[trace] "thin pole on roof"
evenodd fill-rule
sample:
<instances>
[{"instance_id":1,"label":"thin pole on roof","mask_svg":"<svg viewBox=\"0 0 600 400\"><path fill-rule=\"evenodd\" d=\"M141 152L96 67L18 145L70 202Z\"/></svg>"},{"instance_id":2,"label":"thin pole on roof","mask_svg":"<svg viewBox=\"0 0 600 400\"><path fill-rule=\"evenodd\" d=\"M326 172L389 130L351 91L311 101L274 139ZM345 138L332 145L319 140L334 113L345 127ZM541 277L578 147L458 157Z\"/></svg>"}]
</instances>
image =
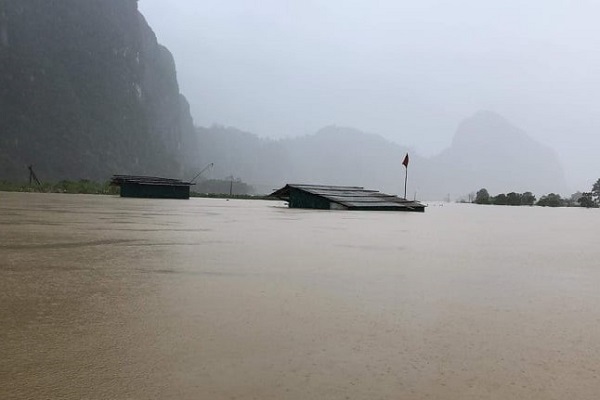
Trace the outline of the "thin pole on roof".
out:
<instances>
[{"instance_id":1,"label":"thin pole on roof","mask_svg":"<svg viewBox=\"0 0 600 400\"><path fill-rule=\"evenodd\" d=\"M407 183L407 175L409 160L409 156L407 152L402 163L404 165L405 169L405 173L404 190L404 198L406 201Z\"/></svg>"},{"instance_id":2,"label":"thin pole on roof","mask_svg":"<svg viewBox=\"0 0 600 400\"><path fill-rule=\"evenodd\" d=\"M407 193L407 172L408 168L406 167L405 171L405 175L404 190L404 198L406 201L407 196L406 191Z\"/></svg>"}]
</instances>

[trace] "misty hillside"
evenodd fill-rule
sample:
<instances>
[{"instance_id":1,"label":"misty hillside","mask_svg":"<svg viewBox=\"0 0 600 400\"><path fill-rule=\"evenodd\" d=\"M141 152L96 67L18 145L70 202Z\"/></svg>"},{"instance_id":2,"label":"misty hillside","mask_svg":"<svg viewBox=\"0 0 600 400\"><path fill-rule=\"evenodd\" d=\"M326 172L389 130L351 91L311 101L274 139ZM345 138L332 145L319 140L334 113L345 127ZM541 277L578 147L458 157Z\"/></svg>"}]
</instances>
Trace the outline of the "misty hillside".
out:
<instances>
[{"instance_id":1,"label":"misty hillside","mask_svg":"<svg viewBox=\"0 0 600 400\"><path fill-rule=\"evenodd\" d=\"M24 0L0 2L0 179L24 181L27 177L27 165L32 163L41 180L82 179L105 180L112 174L143 174L190 178L208 163L216 164L209 178L221 179L232 176L254 186L259 193L266 193L289 182L361 186L398 194L403 193L404 169L401 162L408 149L378 136L347 127L328 126L313 134L290 139L272 140L233 128L218 126L194 128L187 101L179 92L174 61L169 51L158 43L155 35L139 12L136 0L63 0L59 1ZM564 175L556 154L498 115L490 112L480 112L460 123L450 148L428 160L411 151L408 195L423 199L456 198L484 187L492 193L515 191L531 191L537 194L567 191Z\"/></svg>"},{"instance_id":2,"label":"misty hillside","mask_svg":"<svg viewBox=\"0 0 600 400\"><path fill-rule=\"evenodd\" d=\"M221 178L232 175L251 184L260 192L265 193L287 182L363 186L397 194L403 193L404 167L400 164L408 148L388 141L380 136L345 127L329 126L312 135L280 140L262 139L255 135L232 128L215 126L208 128L197 128L202 163L215 162L215 168L212 177ZM457 198L484 187L492 193L516 191L531 191L539 195L551 192L566 192L567 188L561 166L553 151L535 141L500 116L490 112L480 112L460 123L451 146L436 157L426 159L413 152L410 153L408 197L416 196L423 199Z\"/></svg>"},{"instance_id":3,"label":"misty hillside","mask_svg":"<svg viewBox=\"0 0 600 400\"><path fill-rule=\"evenodd\" d=\"M26 165L33 164L41 180L74 179L86 178L102 180L114 173L150 174L180 176L198 144L194 142L192 121L187 102L179 92L173 59L169 51L158 43L154 34L137 8L137 0L81 1L77 0L41 1L0 1L0 175L0 179L22 180L27 177Z\"/></svg>"},{"instance_id":4,"label":"misty hillside","mask_svg":"<svg viewBox=\"0 0 600 400\"><path fill-rule=\"evenodd\" d=\"M481 111L460 123L450 147L432 159L433 176L429 179L438 182L436 197L442 196L444 192L458 195L467 191L469 187L473 190L485 187L492 193L514 191L518 192L531 191L538 194L543 194L551 192L566 193L567 187L564 172L556 154L553 150L539 143L498 114L487 111Z\"/></svg>"},{"instance_id":5,"label":"misty hillside","mask_svg":"<svg viewBox=\"0 0 600 400\"><path fill-rule=\"evenodd\" d=\"M390 142L377 135L367 134L351 128L331 126L322 129L315 134L289 139L276 140L259 138L258 136L232 128L213 126L209 128L198 128L201 158L203 163L215 162L211 177L222 178L232 175L250 183L260 192L265 193L286 183L305 183L347 185L362 185L398 193L402 190L403 180L403 171L401 162L407 149ZM420 164L423 160L415 155L414 163Z\"/></svg>"},{"instance_id":6,"label":"misty hillside","mask_svg":"<svg viewBox=\"0 0 600 400\"><path fill-rule=\"evenodd\" d=\"M259 192L264 193L268 192L289 176L292 166L285 148L280 142L269 139L263 139L253 134L239 130L235 128L214 125L209 128L200 127L196 128L198 142L200 143L198 159L203 166L214 162L214 167L202 175L202 178L224 179L231 176L252 184Z\"/></svg>"},{"instance_id":7,"label":"misty hillside","mask_svg":"<svg viewBox=\"0 0 600 400\"><path fill-rule=\"evenodd\" d=\"M355 129L346 127L329 126L320 130L315 134L281 141L288 153L294 168L291 172L291 181L321 184L352 185L373 187L390 192L398 193L402 190L404 175L401 163L407 149L392 143L377 135L365 133ZM414 154L413 163L421 163L420 158Z\"/></svg>"}]
</instances>

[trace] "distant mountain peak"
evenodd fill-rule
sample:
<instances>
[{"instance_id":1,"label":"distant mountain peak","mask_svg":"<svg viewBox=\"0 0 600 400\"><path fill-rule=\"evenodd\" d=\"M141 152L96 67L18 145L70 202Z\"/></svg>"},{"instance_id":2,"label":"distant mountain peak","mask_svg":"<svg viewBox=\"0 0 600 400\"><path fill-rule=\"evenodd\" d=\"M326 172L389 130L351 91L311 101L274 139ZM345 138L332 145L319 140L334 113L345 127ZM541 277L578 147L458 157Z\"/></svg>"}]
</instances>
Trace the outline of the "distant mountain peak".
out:
<instances>
[{"instance_id":1,"label":"distant mountain peak","mask_svg":"<svg viewBox=\"0 0 600 400\"><path fill-rule=\"evenodd\" d=\"M470 117L463 120L459 125L453 139L452 146L465 147L484 147L488 148L495 145L503 146L512 141L521 141L534 142L534 140L525 132L514 125L507 119L501 115L493 111L485 110L480 110Z\"/></svg>"},{"instance_id":2,"label":"distant mountain peak","mask_svg":"<svg viewBox=\"0 0 600 400\"><path fill-rule=\"evenodd\" d=\"M537 193L562 192L566 191L566 183L561 164L554 150L532 138L524 131L499 114L492 111L479 111L460 123L457 129L451 146L433 159L444 166L447 175L444 181L452 184L443 190L450 191L452 187L462 188L463 191L468 190L469 184L473 190L485 187L493 192L510 191L532 191Z\"/></svg>"},{"instance_id":3,"label":"distant mountain peak","mask_svg":"<svg viewBox=\"0 0 600 400\"><path fill-rule=\"evenodd\" d=\"M320 129L313 135L308 135L320 140L333 139L347 142L348 140L366 142L373 144L377 143L386 145L391 143L381 135L365 132L356 128L344 126L333 125L329 125Z\"/></svg>"},{"instance_id":4,"label":"distant mountain peak","mask_svg":"<svg viewBox=\"0 0 600 400\"><path fill-rule=\"evenodd\" d=\"M344 134L365 135L369 134L352 127L341 126L332 124L323 127L316 132L315 135L331 135Z\"/></svg>"},{"instance_id":5,"label":"distant mountain peak","mask_svg":"<svg viewBox=\"0 0 600 400\"><path fill-rule=\"evenodd\" d=\"M489 120L487 121L495 120L499 122L509 123L507 119L500 114L494 111L490 110L478 110L469 118L472 119L480 119Z\"/></svg>"}]
</instances>

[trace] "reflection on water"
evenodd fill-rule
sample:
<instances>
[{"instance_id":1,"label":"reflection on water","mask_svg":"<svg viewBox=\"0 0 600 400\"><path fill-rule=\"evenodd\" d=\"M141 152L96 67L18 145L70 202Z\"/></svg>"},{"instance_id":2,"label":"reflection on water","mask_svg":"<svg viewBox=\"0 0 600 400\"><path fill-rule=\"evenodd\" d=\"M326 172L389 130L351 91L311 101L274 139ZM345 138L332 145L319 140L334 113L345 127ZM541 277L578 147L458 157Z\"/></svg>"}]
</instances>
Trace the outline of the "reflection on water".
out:
<instances>
[{"instance_id":1,"label":"reflection on water","mask_svg":"<svg viewBox=\"0 0 600 400\"><path fill-rule=\"evenodd\" d=\"M599 261L600 214L594 210L495 207L457 205L429 208L424 214L404 213L289 210L276 202L203 199L179 200L122 199L118 197L0 193L0 399L58 398L63 399L137 398L142 399L399 399L483 399L588 399L596 397L600 383L600 276Z\"/></svg>"}]
</instances>

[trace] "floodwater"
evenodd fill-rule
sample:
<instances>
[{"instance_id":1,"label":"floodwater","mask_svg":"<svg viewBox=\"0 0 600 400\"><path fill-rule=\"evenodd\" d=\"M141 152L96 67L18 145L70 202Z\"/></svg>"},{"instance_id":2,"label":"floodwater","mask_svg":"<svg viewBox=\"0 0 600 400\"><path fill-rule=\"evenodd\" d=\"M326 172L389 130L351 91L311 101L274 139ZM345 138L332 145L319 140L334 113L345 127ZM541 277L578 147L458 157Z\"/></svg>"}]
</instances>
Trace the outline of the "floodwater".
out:
<instances>
[{"instance_id":1,"label":"floodwater","mask_svg":"<svg viewBox=\"0 0 600 400\"><path fill-rule=\"evenodd\" d=\"M462 205L430 206L425 213L407 213L289 210L279 202L205 199L177 200L126 199L110 196L0 193L0 399L515 399L593 399L600 393L600 214L599 210L527 208Z\"/></svg>"}]
</instances>

